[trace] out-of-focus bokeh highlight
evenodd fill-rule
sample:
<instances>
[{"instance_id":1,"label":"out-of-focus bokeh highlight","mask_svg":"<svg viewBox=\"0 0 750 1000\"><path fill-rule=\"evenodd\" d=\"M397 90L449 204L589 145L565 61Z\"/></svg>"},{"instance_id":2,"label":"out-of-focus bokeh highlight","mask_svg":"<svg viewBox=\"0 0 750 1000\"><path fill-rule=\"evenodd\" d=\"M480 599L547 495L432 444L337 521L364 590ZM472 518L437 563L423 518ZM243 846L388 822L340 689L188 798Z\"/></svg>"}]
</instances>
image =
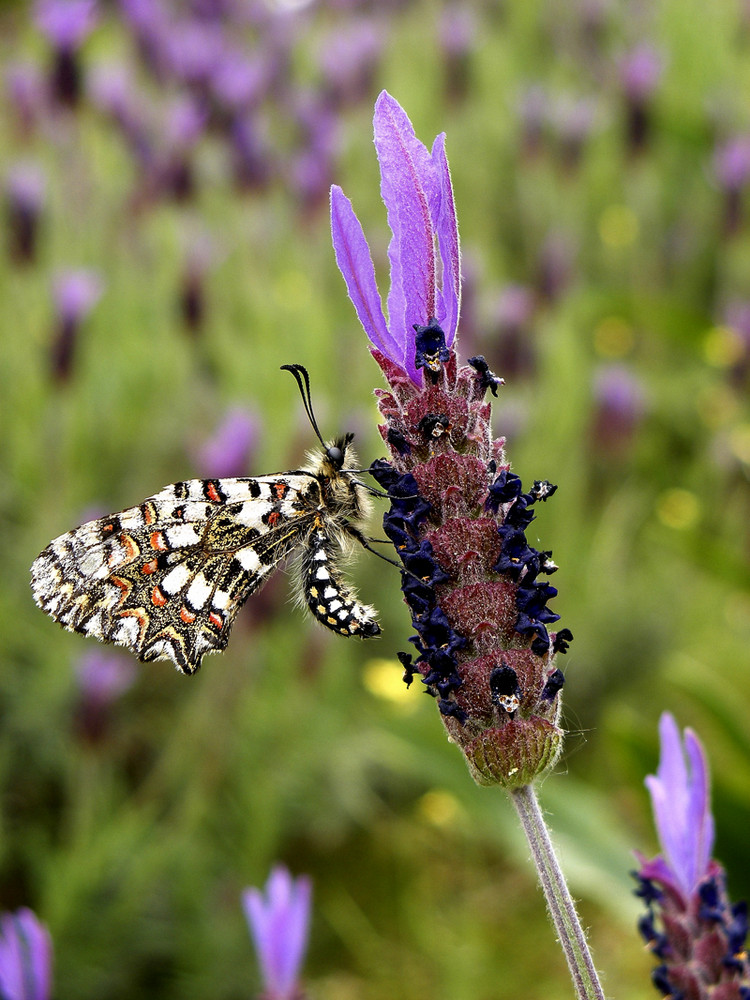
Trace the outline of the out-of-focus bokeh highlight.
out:
<instances>
[{"instance_id":1,"label":"out-of-focus bokeh highlight","mask_svg":"<svg viewBox=\"0 0 750 1000\"><path fill-rule=\"evenodd\" d=\"M0 6L1 329L0 394L0 705L3 711L0 911L31 907L53 935L57 1000L236 998L255 996L261 983L238 902L243 886L263 884L276 861L311 876L316 887L304 987L327 1000L567 999L571 990L512 811L500 791L476 788L417 682L406 692L397 655L411 634L396 570L363 551L352 568L362 596L382 611L383 638L366 645L327 634L292 605L287 578L279 573L244 608L227 651L192 679L64 632L34 607L27 584L30 563L50 539L83 520L135 504L170 482L195 476L264 474L297 468L315 439L283 364L306 365L323 434L355 431L363 465L381 456L372 389L381 383L335 265L327 216L328 186L339 182L355 201L386 288L388 236L371 138L372 103L384 87L404 106L424 142L445 130L463 245L464 298L458 348L463 358L481 353L506 383L495 404L495 424L523 481L546 478L560 487L531 527L530 543L555 552L558 611L576 636L563 666L567 752L540 792L610 996L655 998L635 923L631 847L653 850L643 777L656 766L658 717L665 708L700 733L712 762L717 846L733 899L748 898L747 831L750 827L750 404L750 6L737 0L664 0L523 1L355 0L8 0Z\"/></svg>"}]
</instances>

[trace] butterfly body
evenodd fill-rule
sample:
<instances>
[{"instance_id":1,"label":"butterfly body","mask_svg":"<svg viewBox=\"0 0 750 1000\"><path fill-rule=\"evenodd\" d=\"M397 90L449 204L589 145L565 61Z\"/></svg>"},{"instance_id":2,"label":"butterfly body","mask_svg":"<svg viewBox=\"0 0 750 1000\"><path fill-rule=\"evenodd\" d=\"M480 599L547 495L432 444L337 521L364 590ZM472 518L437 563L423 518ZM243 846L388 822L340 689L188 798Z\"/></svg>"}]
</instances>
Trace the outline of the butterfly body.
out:
<instances>
[{"instance_id":1,"label":"butterfly body","mask_svg":"<svg viewBox=\"0 0 750 1000\"><path fill-rule=\"evenodd\" d=\"M298 555L298 590L311 613L325 626L342 635L369 638L380 633L373 609L360 603L350 587L341 579L340 563L353 540L361 538L360 525L366 513L366 491L351 473L356 463L349 435L324 447L307 468L292 472L253 478L191 480L170 485L137 506L85 524L52 540L32 565L32 590L37 604L65 628L128 647L140 660L171 659L183 673L195 673L204 654L224 650L239 608L287 556Z\"/></svg>"}]
</instances>

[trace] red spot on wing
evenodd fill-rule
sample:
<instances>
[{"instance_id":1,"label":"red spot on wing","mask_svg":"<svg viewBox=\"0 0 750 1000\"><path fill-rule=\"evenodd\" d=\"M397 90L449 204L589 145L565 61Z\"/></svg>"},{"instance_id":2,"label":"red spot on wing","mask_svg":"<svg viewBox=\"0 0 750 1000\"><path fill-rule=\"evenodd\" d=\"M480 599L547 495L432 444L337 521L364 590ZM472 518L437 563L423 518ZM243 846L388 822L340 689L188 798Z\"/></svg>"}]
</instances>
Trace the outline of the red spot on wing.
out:
<instances>
[{"instance_id":1,"label":"red spot on wing","mask_svg":"<svg viewBox=\"0 0 750 1000\"><path fill-rule=\"evenodd\" d=\"M156 512L154 506L149 503L143 503L142 510L145 524L148 526L154 523L156 519Z\"/></svg>"},{"instance_id":2,"label":"red spot on wing","mask_svg":"<svg viewBox=\"0 0 750 1000\"><path fill-rule=\"evenodd\" d=\"M224 621L219 615L214 612L210 612L208 617L210 622L218 629L222 629L224 625Z\"/></svg>"},{"instance_id":3,"label":"red spot on wing","mask_svg":"<svg viewBox=\"0 0 750 1000\"><path fill-rule=\"evenodd\" d=\"M141 573L145 575L149 575L157 571L158 565L158 561L156 558L144 564L141 568Z\"/></svg>"},{"instance_id":4,"label":"red spot on wing","mask_svg":"<svg viewBox=\"0 0 750 1000\"><path fill-rule=\"evenodd\" d=\"M156 585L151 592L151 599L153 604L158 607L162 607L167 603L168 599L167 597L158 585Z\"/></svg>"},{"instance_id":5,"label":"red spot on wing","mask_svg":"<svg viewBox=\"0 0 750 1000\"><path fill-rule=\"evenodd\" d=\"M161 551L168 551L168 546L162 531L155 531L150 536L150 544L153 549Z\"/></svg>"},{"instance_id":6,"label":"red spot on wing","mask_svg":"<svg viewBox=\"0 0 750 1000\"><path fill-rule=\"evenodd\" d=\"M278 500L282 500L286 495L288 491L288 484L282 481L279 481L273 484L272 489L276 496Z\"/></svg>"},{"instance_id":7,"label":"red spot on wing","mask_svg":"<svg viewBox=\"0 0 750 1000\"><path fill-rule=\"evenodd\" d=\"M278 525L281 520L281 513L278 511L272 511L267 515L266 522L268 526L272 528Z\"/></svg>"},{"instance_id":8,"label":"red spot on wing","mask_svg":"<svg viewBox=\"0 0 750 1000\"><path fill-rule=\"evenodd\" d=\"M218 492L216 485L213 481L209 481L206 486L206 494L207 498L213 502L217 503L221 503L222 501L221 497Z\"/></svg>"},{"instance_id":9,"label":"red spot on wing","mask_svg":"<svg viewBox=\"0 0 750 1000\"><path fill-rule=\"evenodd\" d=\"M187 624L191 624L195 621L197 617L195 613L191 612L183 605L180 612L180 616L183 622Z\"/></svg>"}]
</instances>

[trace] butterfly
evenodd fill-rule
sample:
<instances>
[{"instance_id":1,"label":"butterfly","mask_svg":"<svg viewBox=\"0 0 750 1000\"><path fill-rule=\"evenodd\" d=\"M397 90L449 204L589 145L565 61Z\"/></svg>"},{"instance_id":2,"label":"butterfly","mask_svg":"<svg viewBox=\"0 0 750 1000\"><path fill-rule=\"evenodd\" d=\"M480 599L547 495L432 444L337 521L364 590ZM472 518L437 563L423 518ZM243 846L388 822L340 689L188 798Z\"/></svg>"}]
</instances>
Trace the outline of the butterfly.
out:
<instances>
[{"instance_id":1,"label":"butterfly","mask_svg":"<svg viewBox=\"0 0 750 1000\"><path fill-rule=\"evenodd\" d=\"M323 441L312 411L308 372L300 365L284 365L297 380L307 414L322 447L300 470L254 478L195 479L171 484L136 506L86 523L54 539L39 555L31 567L31 587L36 604L66 629L129 648L141 661L169 659L185 674L196 673L205 654L224 650L240 607L288 556L296 557L296 585L300 599L320 623L340 635L370 638L381 634L373 607L362 604L340 571L354 541L370 548L360 528L369 508L367 487L355 477L357 462L350 433L329 443Z\"/></svg>"}]
</instances>

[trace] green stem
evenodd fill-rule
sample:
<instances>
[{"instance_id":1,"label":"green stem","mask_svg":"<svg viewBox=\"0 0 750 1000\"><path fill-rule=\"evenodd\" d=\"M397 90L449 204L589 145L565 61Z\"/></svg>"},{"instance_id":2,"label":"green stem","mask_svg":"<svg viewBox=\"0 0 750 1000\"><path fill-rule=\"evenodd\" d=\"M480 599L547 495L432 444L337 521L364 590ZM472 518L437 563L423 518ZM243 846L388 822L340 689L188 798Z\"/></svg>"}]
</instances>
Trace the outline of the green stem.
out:
<instances>
[{"instance_id":1,"label":"green stem","mask_svg":"<svg viewBox=\"0 0 750 1000\"><path fill-rule=\"evenodd\" d=\"M581 1000L604 1000L604 994L575 907L553 848L533 785L526 785L509 792L527 838L553 923L570 969L577 997Z\"/></svg>"}]
</instances>

